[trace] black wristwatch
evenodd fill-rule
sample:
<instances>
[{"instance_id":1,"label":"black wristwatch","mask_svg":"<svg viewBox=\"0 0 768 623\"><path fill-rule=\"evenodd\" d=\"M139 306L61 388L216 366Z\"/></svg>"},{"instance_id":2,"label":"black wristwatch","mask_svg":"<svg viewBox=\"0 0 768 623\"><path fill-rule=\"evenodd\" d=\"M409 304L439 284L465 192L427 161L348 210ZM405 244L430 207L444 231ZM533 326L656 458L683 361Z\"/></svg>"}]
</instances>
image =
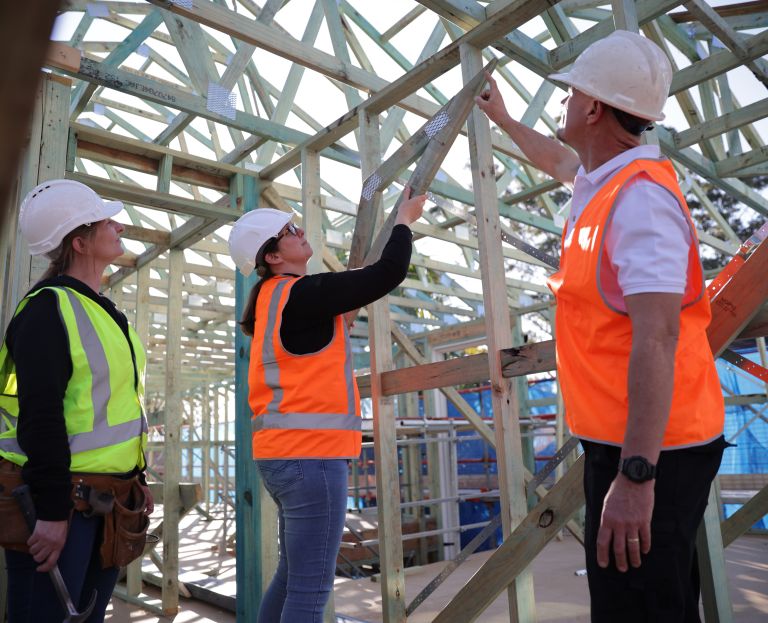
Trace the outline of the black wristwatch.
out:
<instances>
[{"instance_id":1,"label":"black wristwatch","mask_svg":"<svg viewBox=\"0 0 768 623\"><path fill-rule=\"evenodd\" d=\"M620 460L619 469L622 474L630 480L636 483L642 483L656 478L656 466L652 464L642 456L632 456Z\"/></svg>"}]
</instances>

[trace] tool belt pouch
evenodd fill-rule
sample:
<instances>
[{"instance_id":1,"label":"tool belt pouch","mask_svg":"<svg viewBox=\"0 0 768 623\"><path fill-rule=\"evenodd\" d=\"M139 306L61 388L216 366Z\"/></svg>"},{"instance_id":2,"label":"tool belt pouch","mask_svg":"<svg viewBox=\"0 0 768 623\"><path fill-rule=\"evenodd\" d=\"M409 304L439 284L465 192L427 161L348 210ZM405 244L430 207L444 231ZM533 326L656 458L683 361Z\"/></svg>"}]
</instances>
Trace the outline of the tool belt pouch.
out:
<instances>
[{"instance_id":1,"label":"tool belt pouch","mask_svg":"<svg viewBox=\"0 0 768 623\"><path fill-rule=\"evenodd\" d=\"M106 568L113 566L121 567L125 566L143 554L149 522L146 512L147 501L144 491L136 478L130 480L131 486L124 495L116 495L111 515L105 517L104 541L101 550L102 567ZM106 538L111 531L110 539Z\"/></svg>"},{"instance_id":2,"label":"tool belt pouch","mask_svg":"<svg viewBox=\"0 0 768 623\"><path fill-rule=\"evenodd\" d=\"M28 552L28 547L26 543L30 536L26 522L16 499L12 494L14 489L24 484L21 475L21 467L4 459L0 459L0 547Z\"/></svg>"},{"instance_id":3,"label":"tool belt pouch","mask_svg":"<svg viewBox=\"0 0 768 623\"><path fill-rule=\"evenodd\" d=\"M125 566L143 554L149 522L146 512L147 498L137 478L124 479L108 476L89 476L83 477L83 483L90 488L87 500L83 500L75 507L87 514L104 516L103 536L100 552L102 568Z\"/></svg>"}]
</instances>

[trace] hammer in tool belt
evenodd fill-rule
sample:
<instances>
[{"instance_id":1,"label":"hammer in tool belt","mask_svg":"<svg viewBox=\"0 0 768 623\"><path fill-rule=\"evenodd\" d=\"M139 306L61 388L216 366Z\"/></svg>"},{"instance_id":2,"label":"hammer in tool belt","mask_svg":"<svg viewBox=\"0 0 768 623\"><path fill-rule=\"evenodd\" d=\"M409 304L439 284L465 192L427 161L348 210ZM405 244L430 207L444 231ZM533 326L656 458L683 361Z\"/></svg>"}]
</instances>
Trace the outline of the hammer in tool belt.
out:
<instances>
[{"instance_id":1,"label":"hammer in tool belt","mask_svg":"<svg viewBox=\"0 0 768 623\"><path fill-rule=\"evenodd\" d=\"M97 594L97 590L93 591L89 604L82 614L77 612L57 564L48 572L60 602L67 613L62 623L77 623L87 620L95 605ZM14 489L13 494L17 501L28 526L30 533L34 532L36 521L36 514L29 487L25 484Z\"/></svg>"}]
</instances>

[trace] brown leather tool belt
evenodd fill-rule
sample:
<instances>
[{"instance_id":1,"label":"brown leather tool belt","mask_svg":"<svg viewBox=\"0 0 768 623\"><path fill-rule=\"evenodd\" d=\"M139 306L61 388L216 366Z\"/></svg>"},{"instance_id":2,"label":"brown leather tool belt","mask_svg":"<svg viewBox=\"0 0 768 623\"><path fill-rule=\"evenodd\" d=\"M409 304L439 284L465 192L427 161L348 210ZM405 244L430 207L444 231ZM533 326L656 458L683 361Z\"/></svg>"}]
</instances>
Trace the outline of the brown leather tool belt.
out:
<instances>
[{"instance_id":1,"label":"brown leather tool belt","mask_svg":"<svg viewBox=\"0 0 768 623\"><path fill-rule=\"evenodd\" d=\"M75 510L87 516L103 516L103 535L100 551L102 567L124 566L143 554L149 520L146 513L147 498L137 476L125 478L104 474L86 474L78 473L72 475L73 486L72 495ZM23 484L20 467L4 459L0 460L0 547L28 552L26 542L30 535L15 498L11 495L15 488Z\"/></svg>"}]
</instances>

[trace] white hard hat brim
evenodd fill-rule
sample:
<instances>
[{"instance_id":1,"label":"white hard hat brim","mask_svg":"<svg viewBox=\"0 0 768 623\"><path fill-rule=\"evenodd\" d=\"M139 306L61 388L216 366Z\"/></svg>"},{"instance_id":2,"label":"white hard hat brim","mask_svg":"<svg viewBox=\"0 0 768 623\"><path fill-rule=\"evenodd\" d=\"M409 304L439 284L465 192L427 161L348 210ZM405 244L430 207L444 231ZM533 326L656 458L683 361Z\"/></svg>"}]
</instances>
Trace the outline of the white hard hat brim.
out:
<instances>
[{"instance_id":1,"label":"white hard hat brim","mask_svg":"<svg viewBox=\"0 0 768 623\"><path fill-rule=\"evenodd\" d=\"M103 201L103 212L104 216L102 220L110 218L120 213L124 208L123 202L119 201Z\"/></svg>"},{"instance_id":2,"label":"white hard hat brim","mask_svg":"<svg viewBox=\"0 0 768 623\"><path fill-rule=\"evenodd\" d=\"M581 84L575 79L569 71L562 73L549 74L547 77L550 81L560 82L580 91L586 95L592 97L613 107L631 114L637 114L634 111L622 106L621 104L613 102L607 102L599 93L593 92L588 88ZM660 115L652 115L648 114L643 116L642 118L657 122L665 120L665 116L662 112Z\"/></svg>"},{"instance_id":3,"label":"white hard hat brim","mask_svg":"<svg viewBox=\"0 0 768 623\"><path fill-rule=\"evenodd\" d=\"M241 274L246 277L250 276L253 272L255 268L255 261L251 260L250 261L246 261L241 264L237 267Z\"/></svg>"}]
</instances>

